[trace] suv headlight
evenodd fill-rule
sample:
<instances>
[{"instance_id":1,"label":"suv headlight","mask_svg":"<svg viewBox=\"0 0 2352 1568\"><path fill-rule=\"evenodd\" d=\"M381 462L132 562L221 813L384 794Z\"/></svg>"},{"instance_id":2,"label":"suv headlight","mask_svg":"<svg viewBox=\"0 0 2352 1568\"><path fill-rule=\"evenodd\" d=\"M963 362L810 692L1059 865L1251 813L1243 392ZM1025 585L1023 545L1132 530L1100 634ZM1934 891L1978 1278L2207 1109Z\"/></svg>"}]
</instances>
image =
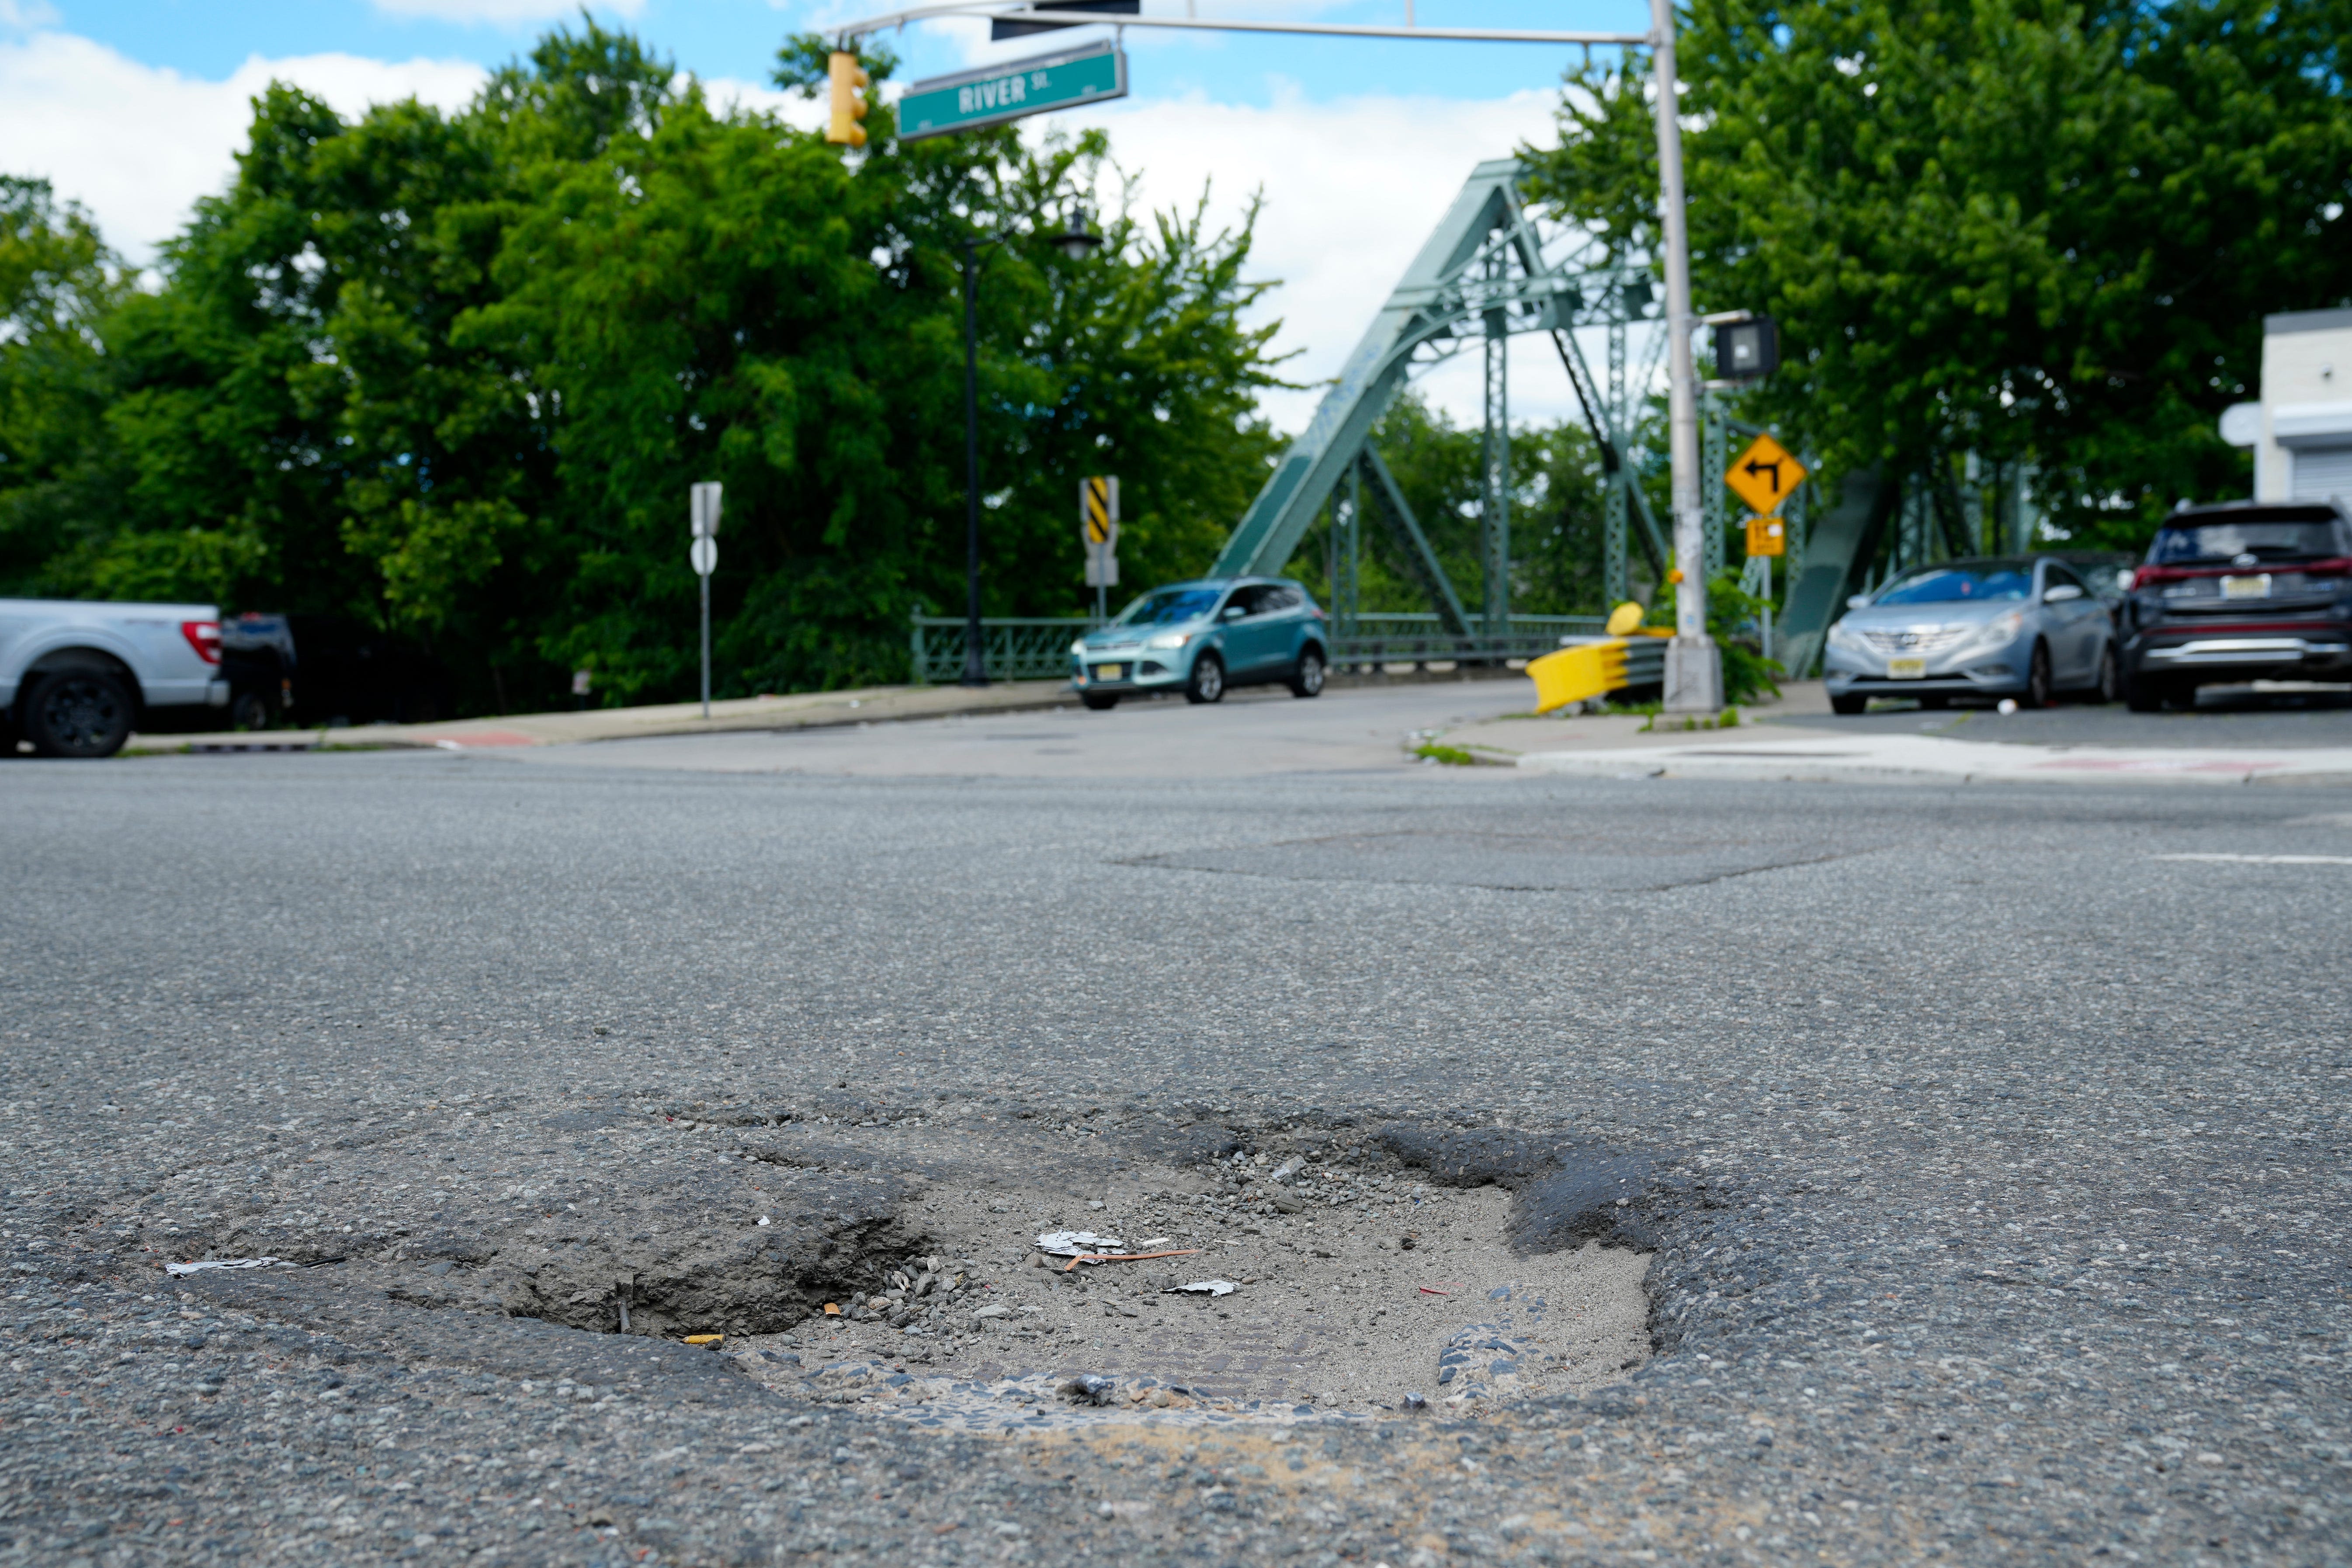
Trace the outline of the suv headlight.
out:
<instances>
[{"instance_id":1,"label":"suv headlight","mask_svg":"<svg viewBox=\"0 0 2352 1568\"><path fill-rule=\"evenodd\" d=\"M1083 657L1087 650L1087 644L1082 640L1073 642L1069 650L1070 654L1075 657Z\"/></svg>"},{"instance_id":2,"label":"suv headlight","mask_svg":"<svg viewBox=\"0 0 2352 1568\"><path fill-rule=\"evenodd\" d=\"M1181 648L1200 634L1194 633L1168 633L1153 637L1145 644L1148 648L1155 650L1170 650Z\"/></svg>"}]
</instances>

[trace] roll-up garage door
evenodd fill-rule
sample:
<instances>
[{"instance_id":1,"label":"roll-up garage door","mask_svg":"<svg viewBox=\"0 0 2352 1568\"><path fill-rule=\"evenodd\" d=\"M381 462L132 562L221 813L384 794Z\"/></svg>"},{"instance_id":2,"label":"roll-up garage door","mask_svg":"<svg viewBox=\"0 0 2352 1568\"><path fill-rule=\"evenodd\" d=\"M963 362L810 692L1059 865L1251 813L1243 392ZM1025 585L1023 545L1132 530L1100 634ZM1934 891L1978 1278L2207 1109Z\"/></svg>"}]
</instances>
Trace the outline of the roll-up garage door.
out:
<instances>
[{"instance_id":1,"label":"roll-up garage door","mask_svg":"<svg viewBox=\"0 0 2352 1568\"><path fill-rule=\"evenodd\" d=\"M2291 499L2317 500L2337 496L2352 501L2352 444L2338 446L2298 448L2293 452Z\"/></svg>"}]
</instances>

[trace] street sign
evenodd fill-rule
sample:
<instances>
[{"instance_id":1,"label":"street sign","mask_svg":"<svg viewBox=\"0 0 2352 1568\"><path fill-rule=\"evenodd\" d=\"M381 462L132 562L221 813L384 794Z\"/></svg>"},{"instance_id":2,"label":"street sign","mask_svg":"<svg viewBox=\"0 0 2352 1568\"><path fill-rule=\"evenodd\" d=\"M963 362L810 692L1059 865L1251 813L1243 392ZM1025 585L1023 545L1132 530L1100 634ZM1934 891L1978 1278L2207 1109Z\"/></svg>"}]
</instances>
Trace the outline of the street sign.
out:
<instances>
[{"instance_id":1,"label":"street sign","mask_svg":"<svg viewBox=\"0 0 2352 1568\"><path fill-rule=\"evenodd\" d=\"M714 572L717 559L717 550L715 539L704 536L694 539L690 544L689 562L697 574L707 578Z\"/></svg>"},{"instance_id":2,"label":"street sign","mask_svg":"<svg viewBox=\"0 0 2352 1568\"><path fill-rule=\"evenodd\" d=\"M1809 471L1769 434L1759 436L1735 460L1724 478L1730 488L1756 511L1764 514L1778 513L1783 502L1807 477Z\"/></svg>"},{"instance_id":3,"label":"street sign","mask_svg":"<svg viewBox=\"0 0 2352 1568\"><path fill-rule=\"evenodd\" d=\"M1746 522L1746 552L1749 557L1780 556L1785 554L1785 527L1782 520L1776 516L1751 516Z\"/></svg>"},{"instance_id":4,"label":"street sign","mask_svg":"<svg viewBox=\"0 0 2352 1568\"><path fill-rule=\"evenodd\" d=\"M1083 479L1081 486L1081 523L1085 542L1091 546L1115 545L1118 524L1118 479L1112 476L1097 476Z\"/></svg>"},{"instance_id":5,"label":"street sign","mask_svg":"<svg viewBox=\"0 0 2352 1568\"><path fill-rule=\"evenodd\" d=\"M1107 613L1103 590L1118 584L1119 579L1117 554L1119 518L1118 479L1115 476L1091 476L1082 479L1079 488L1080 534L1085 555L1085 584L1097 590L1097 619Z\"/></svg>"},{"instance_id":6,"label":"street sign","mask_svg":"<svg viewBox=\"0 0 2352 1568\"><path fill-rule=\"evenodd\" d=\"M910 141L1010 121L1039 113L1128 96L1128 71L1124 53L1108 39L1092 44L1028 59L930 79L912 84L898 103L899 140Z\"/></svg>"},{"instance_id":7,"label":"street sign","mask_svg":"<svg viewBox=\"0 0 2352 1568\"><path fill-rule=\"evenodd\" d=\"M693 483L690 488L690 531L696 539L713 538L719 530L721 512L722 487L718 481Z\"/></svg>"}]
</instances>

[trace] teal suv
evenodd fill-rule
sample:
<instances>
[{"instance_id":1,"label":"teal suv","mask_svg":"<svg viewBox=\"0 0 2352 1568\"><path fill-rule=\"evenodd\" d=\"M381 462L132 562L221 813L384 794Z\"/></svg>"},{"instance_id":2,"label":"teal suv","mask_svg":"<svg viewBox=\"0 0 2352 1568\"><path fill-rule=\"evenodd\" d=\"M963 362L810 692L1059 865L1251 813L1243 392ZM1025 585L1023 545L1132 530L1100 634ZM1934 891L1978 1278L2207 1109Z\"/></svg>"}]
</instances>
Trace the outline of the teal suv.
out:
<instances>
[{"instance_id":1,"label":"teal suv","mask_svg":"<svg viewBox=\"0 0 2352 1568\"><path fill-rule=\"evenodd\" d=\"M1231 686L1283 682L1299 698L1316 697L1324 685L1328 658L1325 615L1298 583L1276 578L1202 579L1159 587L1135 600L1112 623L1078 639L1070 648L1072 682L1087 709L1110 710L1124 695L1178 690L1194 703L1217 702Z\"/></svg>"}]
</instances>

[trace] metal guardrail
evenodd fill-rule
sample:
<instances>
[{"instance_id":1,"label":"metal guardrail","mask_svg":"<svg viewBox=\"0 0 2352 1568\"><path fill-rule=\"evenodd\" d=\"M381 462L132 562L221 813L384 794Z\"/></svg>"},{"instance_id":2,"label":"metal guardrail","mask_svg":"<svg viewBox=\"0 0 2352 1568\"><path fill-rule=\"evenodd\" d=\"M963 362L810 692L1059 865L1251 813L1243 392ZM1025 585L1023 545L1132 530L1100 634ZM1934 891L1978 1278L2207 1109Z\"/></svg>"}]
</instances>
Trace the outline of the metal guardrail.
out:
<instances>
[{"instance_id":1,"label":"metal guardrail","mask_svg":"<svg viewBox=\"0 0 2352 1568\"><path fill-rule=\"evenodd\" d=\"M1102 623L1083 617L984 617L982 657L991 680L1054 679L1068 675L1070 643ZM953 684L961 679L964 671L967 623L964 618L915 615L910 632L913 684Z\"/></svg>"},{"instance_id":2,"label":"metal guardrail","mask_svg":"<svg viewBox=\"0 0 2352 1568\"><path fill-rule=\"evenodd\" d=\"M1352 635L1332 637L1328 652L1332 666L1343 669L1404 663L1492 663L1538 657L1562 646L1563 640L1599 636L1605 626L1602 616L1514 616L1507 633L1500 637L1448 634L1435 614L1394 613L1358 616ZM989 617L982 620L983 660L992 680L1054 679L1067 674L1069 644L1101 623L1084 617ZM966 624L961 617L915 615L910 625L911 673L914 684L952 684L963 675ZM1637 686L1663 680L1664 639L1636 639L1629 651L1629 671ZM1640 645L1654 640L1655 654ZM1654 661L1657 668L1648 671L1644 659Z\"/></svg>"}]
</instances>

